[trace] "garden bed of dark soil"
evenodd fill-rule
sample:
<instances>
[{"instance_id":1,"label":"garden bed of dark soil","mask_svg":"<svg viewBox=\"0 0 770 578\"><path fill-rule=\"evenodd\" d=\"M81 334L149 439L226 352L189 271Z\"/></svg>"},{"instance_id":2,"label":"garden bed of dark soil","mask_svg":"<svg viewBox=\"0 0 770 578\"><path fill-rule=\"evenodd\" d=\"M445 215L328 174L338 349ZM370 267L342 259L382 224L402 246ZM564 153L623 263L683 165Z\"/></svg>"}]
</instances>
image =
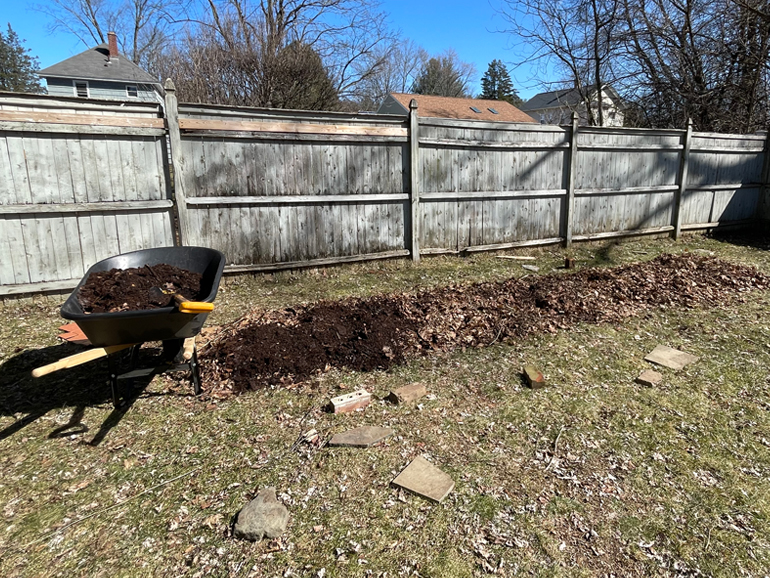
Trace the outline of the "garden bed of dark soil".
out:
<instances>
[{"instance_id":1,"label":"garden bed of dark soil","mask_svg":"<svg viewBox=\"0 0 770 578\"><path fill-rule=\"evenodd\" d=\"M664 306L687 307L721 305L740 300L745 292L768 287L770 279L752 267L738 265L710 257L690 255L663 255L651 261L612 268L587 268L574 273L531 276L465 286L451 286L417 292L321 302L313 305L274 311L254 311L221 329L203 349L202 365L206 387L221 394L278 385L290 386L335 367L359 371L385 369L415 356L470 347L480 347L521 338L536 332L554 332L582 322L595 323L619 322L650 308Z\"/></svg>"},{"instance_id":2,"label":"garden bed of dark soil","mask_svg":"<svg viewBox=\"0 0 770 578\"><path fill-rule=\"evenodd\" d=\"M147 265L138 268L118 269L92 273L79 291L78 299L85 313L100 313L137 310L155 309L172 305L174 300L173 293L179 293L189 300L197 300L200 296L201 275L181 268L166 264L159 264L152 266ZM165 294L151 291L158 286Z\"/></svg>"}]
</instances>

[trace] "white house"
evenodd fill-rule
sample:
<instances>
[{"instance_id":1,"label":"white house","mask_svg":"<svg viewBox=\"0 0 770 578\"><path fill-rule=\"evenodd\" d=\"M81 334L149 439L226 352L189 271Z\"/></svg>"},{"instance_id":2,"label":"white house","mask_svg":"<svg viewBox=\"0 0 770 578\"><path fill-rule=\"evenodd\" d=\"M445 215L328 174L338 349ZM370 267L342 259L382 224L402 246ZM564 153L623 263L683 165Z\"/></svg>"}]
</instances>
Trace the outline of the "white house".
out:
<instances>
[{"instance_id":1,"label":"white house","mask_svg":"<svg viewBox=\"0 0 770 578\"><path fill-rule=\"evenodd\" d=\"M572 112L577 112L579 116L579 124L584 125L589 125L589 117L585 103L577 89L571 88L537 94L521 106L521 109L534 118L542 124L551 124L562 125L571 123ZM624 104L616 90L606 84L602 89L602 106L604 125L608 127L622 127L624 119ZM595 123L599 122L598 106L599 100L596 96L596 90L590 90L589 95Z\"/></svg>"}]
</instances>

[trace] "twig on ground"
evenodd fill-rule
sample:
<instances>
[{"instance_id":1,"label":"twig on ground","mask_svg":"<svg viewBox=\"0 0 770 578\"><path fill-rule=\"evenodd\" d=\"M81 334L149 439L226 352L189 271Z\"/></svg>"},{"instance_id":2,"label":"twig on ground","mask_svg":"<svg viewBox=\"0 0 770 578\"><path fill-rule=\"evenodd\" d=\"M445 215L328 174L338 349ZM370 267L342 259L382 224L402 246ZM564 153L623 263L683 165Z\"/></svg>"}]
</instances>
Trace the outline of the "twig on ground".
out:
<instances>
[{"instance_id":1,"label":"twig on ground","mask_svg":"<svg viewBox=\"0 0 770 578\"><path fill-rule=\"evenodd\" d=\"M556 459L556 455L558 447L558 443L561 436L565 428L562 425L554 441L552 455L550 460L546 467L546 471L548 471L554 463Z\"/></svg>"},{"instance_id":2,"label":"twig on ground","mask_svg":"<svg viewBox=\"0 0 770 578\"><path fill-rule=\"evenodd\" d=\"M21 547L22 550L25 550L31 546L47 540L56 534L64 531L91 518L95 517L124 505L129 502L148 493L182 478L190 475L202 469L202 465L185 473L160 483L118 503L78 519L50 532L38 539L28 543Z\"/></svg>"},{"instance_id":3,"label":"twig on ground","mask_svg":"<svg viewBox=\"0 0 770 578\"><path fill-rule=\"evenodd\" d=\"M500 336L503 330L503 326L501 325L499 330L495 338L492 342L490 342L489 346L493 345L498 339Z\"/></svg>"}]
</instances>

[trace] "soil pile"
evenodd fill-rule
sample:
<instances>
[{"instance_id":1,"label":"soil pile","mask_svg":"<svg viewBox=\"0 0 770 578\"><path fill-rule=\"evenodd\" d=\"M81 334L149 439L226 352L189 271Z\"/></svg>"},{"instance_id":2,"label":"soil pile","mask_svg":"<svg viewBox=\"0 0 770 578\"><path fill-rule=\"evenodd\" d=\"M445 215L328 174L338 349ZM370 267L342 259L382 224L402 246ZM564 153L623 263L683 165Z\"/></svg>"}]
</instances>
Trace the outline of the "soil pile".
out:
<instances>
[{"instance_id":1,"label":"soil pile","mask_svg":"<svg viewBox=\"0 0 770 578\"><path fill-rule=\"evenodd\" d=\"M387 368L411 356L466 347L478 347L525 336L533 332L554 331L582 322L599 323L620 321L652 307L667 306L692 307L708 304L723 304L740 297L741 293L770 286L770 279L753 268L706 257L664 255L648 262L614 268L586 269L575 273L518 278L501 282L439 288L412 294L399 294L321 303L312 306L269 312L253 312L221 331L203 352L204 382L211 388L239 391L272 385L296 383L336 366L361 371Z\"/></svg>"},{"instance_id":2,"label":"soil pile","mask_svg":"<svg viewBox=\"0 0 770 578\"><path fill-rule=\"evenodd\" d=\"M79 291L78 296L79 302L85 313L98 313L153 309L171 306L174 300L173 293L179 293L189 300L196 300L200 298L202 275L167 264L159 264L152 266L146 265L140 268L112 269L108 271L92 273ZM167 295L151 290L155 287L160 287Z\"/></svg>"}]
</instances>

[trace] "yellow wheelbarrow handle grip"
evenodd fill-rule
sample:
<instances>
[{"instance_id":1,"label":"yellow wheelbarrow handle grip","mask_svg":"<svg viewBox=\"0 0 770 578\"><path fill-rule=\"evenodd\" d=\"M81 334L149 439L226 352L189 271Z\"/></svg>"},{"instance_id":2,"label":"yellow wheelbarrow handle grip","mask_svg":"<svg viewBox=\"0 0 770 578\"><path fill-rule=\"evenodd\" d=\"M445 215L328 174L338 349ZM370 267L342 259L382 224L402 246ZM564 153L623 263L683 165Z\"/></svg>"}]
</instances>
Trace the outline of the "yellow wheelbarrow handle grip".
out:
<instances>
[{"instance_id":1,"label":"yellow wheelbarrow handle grip","mask_svg":"<svg viewBox=\"0 0 770 578\"><path fill-rule=\"evenodd\" d=\"M214 304L207 302L198 302L184 301L179 304L179 311L182 313L196 314L201 313L205 313L210 312L214 310Z\"/></svg>"}]
</instances>

